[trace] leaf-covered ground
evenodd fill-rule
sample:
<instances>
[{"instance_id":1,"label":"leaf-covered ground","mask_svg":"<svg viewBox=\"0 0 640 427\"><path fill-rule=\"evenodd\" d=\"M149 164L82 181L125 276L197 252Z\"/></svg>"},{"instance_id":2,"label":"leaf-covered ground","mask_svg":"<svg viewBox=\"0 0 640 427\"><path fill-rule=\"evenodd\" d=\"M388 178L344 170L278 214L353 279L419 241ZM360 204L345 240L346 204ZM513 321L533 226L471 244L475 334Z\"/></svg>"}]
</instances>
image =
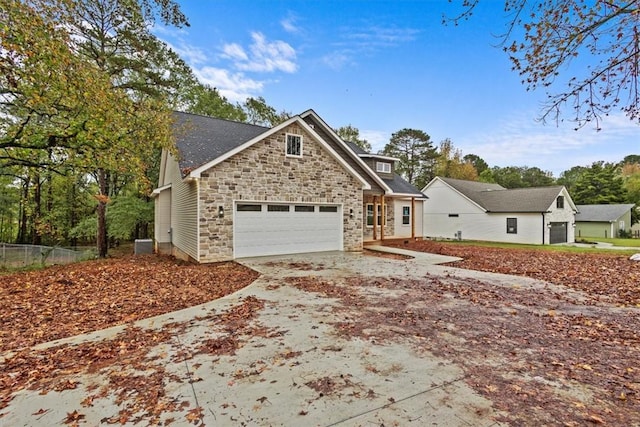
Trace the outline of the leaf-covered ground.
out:
<instances>
[{"instance_id":1,"label":"leaf-covered ground","mask_svg":"<svg viewBox=\"0 0 640 427\"><path fill-rule=\"evenodd\" d=\"M640 306L640 263L629 260L627 256L614 253L575 253L571 252L483 247L437 241L424 240L414 242L394 244L393 246L411 250L460 257L464 260L450 264L456 267L474 270L525 276L569 287L573 289L586 292L594 298L620 305Z\"/></svg>"},{"instance_id":2,"label":"leaf-covered ground","mask_svg":"<svg viewBox=\"0 0 640 427\"><path fill-rule=\"evenodd\" d=\"M111 259L77 263L34 271L0 275L0 317L2 324L0 331L0 352L27 347L40 343L93 331L186 308L220 298L246 286L255 280L259 274L234 262L199 265L181 262L172 258L151 255L139 256L130 255Z\"/></svg>"}]
</instances>

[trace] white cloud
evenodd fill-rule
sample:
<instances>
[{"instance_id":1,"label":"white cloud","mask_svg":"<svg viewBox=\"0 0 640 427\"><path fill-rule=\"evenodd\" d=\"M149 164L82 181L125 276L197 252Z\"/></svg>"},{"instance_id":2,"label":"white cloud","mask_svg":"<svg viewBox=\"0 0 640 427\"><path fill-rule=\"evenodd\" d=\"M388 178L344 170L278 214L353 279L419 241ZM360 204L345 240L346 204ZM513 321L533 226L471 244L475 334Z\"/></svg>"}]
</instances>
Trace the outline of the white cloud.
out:
<instances>
[{"instance_id":1,"label":"white cloud","mask_svg":"<svg viewBox=\"0 0 640 427\"><path fill-rule=\"evenodd\" d=\"M242 71L261 72L267 72L282 71L288 73L293 73L297 71L298 67L295 61L296 55L294 48L284 41L267 41L266 37L260 32L253 32L251 35L253 41L249 48L249 53L238 44L228 44L223 47L223 58L234 60L234 67Z\"/></svg>"},{"instance_id":2,"label":"white cloud","mask_svg":"<svg viewBox=\"0 0 640 427\"><path fill-rule=\"evenodd\" d=\"M360 130L360 137L366 140L371 144L373 153L376 153L382 150L389 141L391 135L386 132L375 130Z\"/></svg>"},{"instance_id":3,"label":"white cloud","mask_svg":"<svg viewBox=\"0 0 640 427\"><path fill-rule=\"evenodd\" d=\"M193 66L199 64L207 62L208 58L206 54L200 48L181 42L178 45L166 42L165 43L174 51L185 61L189 64Z\"/></svg>"},{"instance_id":4,"label":"white cloud","mask_svg":"<svg viewBox=\"0 0 640 427\"><path fill-rule=\"evenodd\" d=\"M376 26L350 31L346 35L346 39L353 40L357 42L360 46L373 48L397 46L399 44L414 41L421 31L416 29L408 28L392 28Z\"/></svg>"},{"instance_id":5,"label":"white cloud","mask_svg":"<svg viewBox=\"0 0 640 427\"><path fill-rule=\"evenodd\" d=\"M351 56L345 51L335 51L323 56L320 60L331 69L338 70L342 69L345 65L353 63Z\"/></svg>"},{"instance_id":6,"label":"white cloud","mask_svg":"<svg viewBox=\"0 0 640 427\"><path fill-rule=\"evenodd\" d=\"M283 29L287 32L292 34L296 34L300 32L300 29L297 24L298 17L291 13L289 13L287 17L282 19L280 23Z\"/></svg>"},{"instance_id":7,"label":"white cloud","mask_svg":"<svg viewBox=\"0 0 640 427\"><path fill-rule=\"evenodd\" d=\"M453 142L466 154L477 154L492 166L529 166L551 171L557 177L562 172L574 166L587 166L596 161L602 160L614 162L619 161L625 156L639 151L638 138L640 127L621 114L607 117L601 123L602 130L598 131L591 127L585 127L576 131L570 123L562 123L558 126L549 124L543 125L530 119L531 116L511 116L497 124L495 131L468 135Z\"/></svg>"},{"instance_id":8,"label":"white cloud","mask_svg":"<svg viewBox=\"0 0 640 427\"><path fill-rule=\"evenodd\" d=\"M219 93L224 96L230 101L235 102L243 102L247 98L253 96L258 93L263 89L264 83L247 77L242 73L233 73L224 69L207 66L193 71L201 82L209 85L218 89Z\"/></svg>"},{"instance_id":9,"label":"white cloud","mask_svg":"<svg viewBox=\"0 0 640 427\"><path fill-rule=\"evenodd\" d=\"M340 40L333 44L336 49L322 57L322 62L331 68L336 70L340 69L346 65L356 63L358 57L365 54L369 55L382 49L392 48L404 43L412 42L416 39L421 30L409 28L402 28L375 26L370 26L363 28L342 28L340 31Z\"/></svg>"},{"instance_id":10,"label":"white cloud","mask_svg":"<svg viewBox=\"0 0 640 427\"><path fill-rule=\"evenodd\" d=\"M249 59L243 48L239 44L235 43L227 44L223 47L223 57L231 59L238 61L245 61Z\"/></svg>"}]
</instances>

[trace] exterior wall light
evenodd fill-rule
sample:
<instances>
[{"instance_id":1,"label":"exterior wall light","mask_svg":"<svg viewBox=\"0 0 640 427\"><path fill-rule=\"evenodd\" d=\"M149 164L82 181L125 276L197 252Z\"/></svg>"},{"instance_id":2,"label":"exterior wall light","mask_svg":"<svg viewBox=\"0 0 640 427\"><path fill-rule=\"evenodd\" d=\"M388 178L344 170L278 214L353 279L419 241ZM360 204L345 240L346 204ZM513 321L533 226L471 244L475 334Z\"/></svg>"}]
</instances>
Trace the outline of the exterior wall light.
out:
<instances>
[{"instance_id":1,"label":"exterior wall light","mask_svg":"<svg viewBox=\"0 0 640 427\"><path fill-rule=\"evenodd\" d=\"M219 218L223 218L224 216L224 208L221 204L218 209L218 216Z\"/></svg>"}]
</instances>

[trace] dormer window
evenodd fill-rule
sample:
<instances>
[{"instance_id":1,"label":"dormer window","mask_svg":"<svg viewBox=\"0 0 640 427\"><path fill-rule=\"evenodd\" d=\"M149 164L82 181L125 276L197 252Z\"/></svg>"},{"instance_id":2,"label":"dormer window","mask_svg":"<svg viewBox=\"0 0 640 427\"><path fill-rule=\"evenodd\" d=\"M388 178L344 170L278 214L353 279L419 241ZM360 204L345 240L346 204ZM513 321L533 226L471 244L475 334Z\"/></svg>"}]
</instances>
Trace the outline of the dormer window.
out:
<instances>
[{"instance_id":1,"label":"dormer window","mask_svg":"<svg viewBox=\"0 0 640 427\"><path fill-rule=\"evenodd\" d=\"M378 172L387 173L391 173L391 164L386 162L382 162L378 161L377 163L376 161L376 171Z\"/></svg>"},{"instance_id":2,"label":"dormer window","mask_svg":"<svg viewBox=\"0 0 640 427\"><path fill-rule=\"evenodd\" d=\"M302 157L302 136L293 134L286 134L286 155L293 157Z\"/></svg>"}]
</instances>

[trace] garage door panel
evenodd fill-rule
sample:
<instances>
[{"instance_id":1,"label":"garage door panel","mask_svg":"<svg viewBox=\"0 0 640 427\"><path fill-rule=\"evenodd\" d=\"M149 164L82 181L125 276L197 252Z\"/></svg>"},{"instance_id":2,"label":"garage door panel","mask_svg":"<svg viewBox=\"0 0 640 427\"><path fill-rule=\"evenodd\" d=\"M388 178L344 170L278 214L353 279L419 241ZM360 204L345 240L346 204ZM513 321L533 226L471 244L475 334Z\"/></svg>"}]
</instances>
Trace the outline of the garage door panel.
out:
<instances>
[{"instance_id":1,"label":"garage door panel","mask_svg":"<svg viewBox=\"0 0 640 427\"><path fill-rule=\"evenodd\" d=\"M234 253L237 258L242 257L323 251L342 250L342 227L341 210L334 205L321 205L335 207L336 212L320 212L320 205L313 205L313 212L310 204L296 210L296 205L289 205L289 211L284 211L286 204L276 206L272 203L261 203L262 211L234 211Z\"/></svg>"}]
</instances>

